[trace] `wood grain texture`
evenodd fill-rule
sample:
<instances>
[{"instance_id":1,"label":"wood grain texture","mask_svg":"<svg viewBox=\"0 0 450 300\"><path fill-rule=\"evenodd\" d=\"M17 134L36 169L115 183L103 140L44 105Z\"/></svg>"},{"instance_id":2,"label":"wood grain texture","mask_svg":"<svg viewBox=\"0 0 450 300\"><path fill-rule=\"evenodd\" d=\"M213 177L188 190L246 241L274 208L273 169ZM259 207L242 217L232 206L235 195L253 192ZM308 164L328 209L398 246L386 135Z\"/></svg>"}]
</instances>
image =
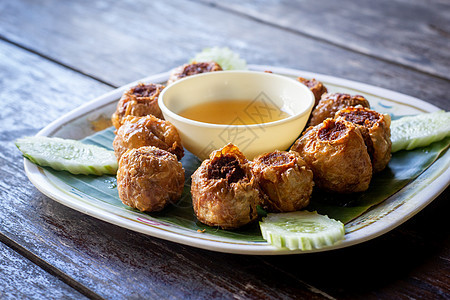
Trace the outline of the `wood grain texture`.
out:
<instances>
[{"instance_id":1,"label":"wood grain texture","mask_svg":"<svg viewBox=\"0 0 450 300\"><path fill-rule=\"evenodd\" d=\"M323 42L311 39L291 31L284 30L203 4L179 0L163 4L132 1L51 1L42 2L5 0L1 2L0 17L0 36L8 40L44 55L81 72L100 79L113 85L119 86L149 75L164 71L188 61L195 53L208 46L230 46L250 63L289 67L346 78L387 88L426 100L442 108L450 110L450 103L447 99L449 81L429 76L405 67L398 66Z\"/></svg>"},{"instance_id":2,"label":"wood grain texture","mask_svg":"<svg viewBox=\"0 0 450 300\"><path fill-rule=\"evenodd\" d=\"M398 64L410 67L443 78L450 79L450 51L441 51L450 48L450 2L441 0L425 1L386 0L378 1L364 0L356 2L351 0L337 1L329 0L307 1L264 1L264 5L259 1L228 1L204 0L204 2L251 17L262 22L272 24L304 35L318 40L322 40L338 46Z\"/></svg>"},{"instance_id":3,"label":"wood grain texture","mask_svg":"<svg viewBox=\"0 0 450 300\"><path fill-rule=\"evenodd\" d=\"M84 299L83 295L78 292L55 277L51 275L6 246L0 242L0 299L47 299L51 298L56 299Z\"/></svg>"},{"instance_id":4,"label":"wood grain texture","mask_svg":"<svg viewBox=\"0 0 450 300\"><path fill-rule=\"evenodd\" d=\"M449 298L449 239L446 225L449 193L448 189L421 213L397 229L372 241L346 249L309 255L274 257L243 256L211 252L160 240L111 225L65 207L43 195L33 187L24 174L21 156L13 144L16 138L33 134L56 118L91 99L127 82L162 71L182 63L203 47L213 45L231 46L250 62L296 68L344 77L388 88L422 98L449 110L448 81L388 63L313 39L206 5L179 0L168 3L151 3L99 1L47 1L39 3L28 1L1 1L0 8L0 98L2 106L0 113L0 235L13 241L32 257L38 257L82 286L105 298L237 299L280 299L303 298L312 299L347 298Z\"/></svg>"}]
</instances>

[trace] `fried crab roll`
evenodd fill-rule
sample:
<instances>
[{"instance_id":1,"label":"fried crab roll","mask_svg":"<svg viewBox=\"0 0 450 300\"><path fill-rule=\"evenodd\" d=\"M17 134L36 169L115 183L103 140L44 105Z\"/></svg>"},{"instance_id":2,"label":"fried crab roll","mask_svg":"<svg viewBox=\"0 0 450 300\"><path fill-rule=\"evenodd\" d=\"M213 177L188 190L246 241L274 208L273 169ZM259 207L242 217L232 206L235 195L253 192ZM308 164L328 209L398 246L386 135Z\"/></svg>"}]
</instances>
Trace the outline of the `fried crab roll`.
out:
<instances>
[{"instance_id":1,"label":"fried crab roll","mask_svg":"<svg viewBox=\"0 0 450 300\"><path fill-rule=\"evenodd\" d=\"M313 173L297 152L291 151L277 151L272 152L261 155L253 160L253 172L262 192L267 196L264 200L264 208L270 212L288 212L300 210L308 205L314 184L313 179Z\"/></svg>"},{"instance_id":2,"label":"fried crab roll","mask_svg":"<svg viewBox=\"0 0 450 300\"><path fill-rule=\"evenodd\" d=\"M153 115L160 119L164 119L161 111L158 105L158 99L160 92L166 87L162 85L150 83L150 84L139 83L139 84L131 88L124 93L118 103L116 110L111 119L114 126L117 130L121 126L125 117L129 115L136 116L140 116Z\"/></svg>"},{"instance_id":3,"label":"fried crab roll","mask_svg":"<svg viewBox=\"0 0 450 300\"><path fill-rule=\"evenodd\" d=\"M142 147L143 146L154 146L163 150L165 150L175 155L179 160L183 157L184 153L180 137L177 130L170 122L162 120L152 115L148 115L142 117L128 116L123 119L123 125L116 131L116 135L113 142L113 147L117 158L120 159L123 153L129 149Z\"/></svg>"},{"instance_id":4,"label":"fried crab roll","mask_svg":"<svg viewBox=\"0 0 450 300\"><path fill-rule=\"evenodd\" d=\"M314 108L316 106L324 93L327 93L327 89L323 84L322 82L318 81L314 78L309 80L302 77L298 77L297 80L307 86L311 91L314 94L315 100Z\"/></svg>"},{"instance_id":5,"label":"fried crab roll","mask_svg":"<svg viewBox=\"0 0 450 300\"><path fill-rule=\"evenodd\" d=\"M218 226L224 229L234 229L242 226L254 221L257 217L257 211L256 206L262 203L261 195L254 177L251 171L251 165L237 147L232 144L229 144L224 147L211 153L210 158L204 161L192 176L191 192L194 211L199 221L210 226Z\"/></svg>"},{"instance_id":6,"label":"fried crab roll","mask_svg":"<svg viewBox=\"0 0 450 300\"><path fill-rule=\"evenodd\" d=\"M360 105L364 107L370 108L369 102L362 96L358 95L352 96L348 94L340 93L327 93L323 94L317 106L313 109L310 120L308 126L314 126L319 124L323 121L328 118L334 118L335 113L341 109L351 106L355 106Z\"/></svg>"},{"instance_id":7,"label":"fried crab roll","mask_svg":"<svg viewBox=\"0 0 450 300\"><path fill-rule=\"evenodd\" d=\"M373 146L372 161L373 171L378 172L384 169L390 160L391 156L391 150L390 127L391 119L389 115L385 114L381 114L373 110L359 106L357 107L349 107L342 109L336 113L335 118L342 118L359 126L366 128L370 137Z\"/></svg>"},{"instance_id":8,"label":"fried crab roll","mask_svg":"<svg viewBox=\"0 0 450 300\"><path fill-rule=\"evenodd\" d=\"M185 77L198 74L203 73L218 71L222 71L221 66L215 62L211 61L212 62L195 62L188 64L183 65L178 67L173 70L169 78L167 83L168 85L176 81Z\"/></svg>"},{"instance_id":9,"label":"fried crab roll","mask_svg":"<svg viewBox=\"0 0 450 300\"><path fill-rule=\"evenodd\" d=\"M329 118L317 126L309 127L299 139L292 146L291 150L298 152L312 170L314 177L314 182L317 187L333 192L344 193L361 192L367 190L372 177L372 164L362 135L360 130L355 124L346 121L342 119L336 120Z\"/></svg>"},{"instance_id":10,"label":"fried crab roll","mask_svg":"<svg viewBox=\"0 0 450 300\"><path fill-rule=\"evenodd\" d=\"M185 175L184 170L181 164L174 155L166 151L150 146L146 146L135 149L130 149L123 154L119 162L119 166L117 174L117 187L120 198L124 204L142 211L153 212L161 210L170 203L175 203L181 196L183 190Z\"/></svg>"}]
</instances>

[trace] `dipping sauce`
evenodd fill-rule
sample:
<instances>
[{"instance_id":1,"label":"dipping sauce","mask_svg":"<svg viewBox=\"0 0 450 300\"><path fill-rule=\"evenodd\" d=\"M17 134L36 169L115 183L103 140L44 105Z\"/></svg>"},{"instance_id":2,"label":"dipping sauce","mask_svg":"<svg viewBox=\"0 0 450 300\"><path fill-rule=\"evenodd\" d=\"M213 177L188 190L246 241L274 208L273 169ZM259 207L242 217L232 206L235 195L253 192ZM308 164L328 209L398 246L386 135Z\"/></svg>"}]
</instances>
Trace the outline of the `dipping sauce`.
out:
<instances>
[{"instance_id":1,"label":"dipping sauce","mask_svg":"<svg viewBox=\"0 0 450 300\"><path fill-rule=\"evenodd\" d=\"M96 132L103 130L111 126L112 126L111 118L102 115L96 119L92 121L90 121L92 130Z\"/></svg>"},{"instance_id":2,"label":"dipping sauce","mask_svg":"<svg viewBox=\"0 0 450 300\"><path fill-rule=\"evenodd\" d=\"M270 101L255 99L257 100L225 100L213 101L193 106L179 113L180 116L193 120L207 123L231 125L246 125L266 123L277 121L286 118L290 116L287 112L283 111Z\"/></svg>"}]
</instances>

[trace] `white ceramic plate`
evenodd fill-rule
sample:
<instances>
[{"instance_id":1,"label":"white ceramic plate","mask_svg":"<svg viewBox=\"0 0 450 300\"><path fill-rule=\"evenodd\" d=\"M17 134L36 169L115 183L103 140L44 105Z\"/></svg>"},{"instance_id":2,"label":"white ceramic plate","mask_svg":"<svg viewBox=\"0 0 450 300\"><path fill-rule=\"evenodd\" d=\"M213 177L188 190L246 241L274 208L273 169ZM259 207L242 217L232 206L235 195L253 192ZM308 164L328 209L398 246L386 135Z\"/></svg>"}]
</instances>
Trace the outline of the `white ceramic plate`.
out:
<instances>
[{"instance_id":1,"label":"white ceramic plate","mask_svg":"<svg viewBox=\"0 0 450 300\"><path fill-rule=\"evenodd\" d=\"M339 244L318 250L306 251L292 251L285 249L279 249L264 242L231 239L199 232L159 220L148 215L129 210L121 209L98 201L89 195L66 184L46 170L37 166L25 159L24 164L26 173L32 183L45 195L67 206L94 217L128 229L175 242L214 251L243 254L274 255L308 253L342 248L370 240L387 232L406 221L426 206L450 184L450 154L447 150L439 159L439 163L435 163L411 183L389 198L346 225L345 239ZM270 70L276 73L294 77L316 78L324 83L330 92L344 92L366 96L375 110L396 115L406 115L436 111L438 108L421 100L399 93L361 83L313 73L269 66L251 65L251 69L261 71ZM102 117L109 118L115 109L117 101L125 90L137 83L138 81L110 92L76 109L53 122L39 132L40 136L55 136L76 139L81 139L94 133L92 122ZM139 82L165 82L168 78L169 72L141 79Z\"/></svg>"}]
</instances>

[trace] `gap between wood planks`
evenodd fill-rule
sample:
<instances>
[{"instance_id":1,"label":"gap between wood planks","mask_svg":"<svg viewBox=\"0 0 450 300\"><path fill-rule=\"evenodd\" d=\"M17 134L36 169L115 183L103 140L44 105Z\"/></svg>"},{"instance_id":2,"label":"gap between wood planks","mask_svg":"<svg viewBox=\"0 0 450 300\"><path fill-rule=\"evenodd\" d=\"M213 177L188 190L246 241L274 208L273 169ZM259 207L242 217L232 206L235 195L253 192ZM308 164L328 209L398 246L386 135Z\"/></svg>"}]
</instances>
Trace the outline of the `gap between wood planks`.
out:
<instances>
[{"instance_id":1,"label":"gap between wood planks","mask_svg":"<svg viewBox=\"0 0 450 300\"><path fill-rule=\"evenodd\" d=\"M45 271L61 280L63 282L79 292L85 296L91 299L105 299L85 286L81 284L54 266L50 264L25 248L12 240L3 234L0 233L0 242L2 243L27 259L38 266Z\"/></svg>"},{"instance_id":2,"label":"gap between wood planks","mask_svg":"<svg viewBox=\"0 0 450 300\"><path fill-rule=\"evenodd\" d=\"M429 76L435 78L447 81L450 81L450 78L445 77L422 70L416 68L412 66L374 55L372 54L359 51L358 50L340 43L334 42L325 38L319 36L315 36L303 31L281 25L268 21L263 20L256 17L237 10L230 7L225 6L215 3L208 2L207 0L187 0L189 1L197 3L214 8L249 19L262 24L267 25L298 35L320 42L331 45L338 48L343 49L347 51L357 53L364 56L374 59L397 66Z\"/></svg>"},{"instance_id":3,"label":"gap between wood planks","mask_svg":"<svg viewBox=\"0 0 450 300\"><path fill-rule=\"evenodd\" d=\"M103 80L92 75L86 73L78 69L74 68L55 59L51 57L41 53L37 51L22 45L6 38L2 35L0 33L0 40L15 46L19 48L34 54L47 60L59 65L90 78L113 88L117 88L119 87L109 82Z\"/></svg>"}]
</instances>

